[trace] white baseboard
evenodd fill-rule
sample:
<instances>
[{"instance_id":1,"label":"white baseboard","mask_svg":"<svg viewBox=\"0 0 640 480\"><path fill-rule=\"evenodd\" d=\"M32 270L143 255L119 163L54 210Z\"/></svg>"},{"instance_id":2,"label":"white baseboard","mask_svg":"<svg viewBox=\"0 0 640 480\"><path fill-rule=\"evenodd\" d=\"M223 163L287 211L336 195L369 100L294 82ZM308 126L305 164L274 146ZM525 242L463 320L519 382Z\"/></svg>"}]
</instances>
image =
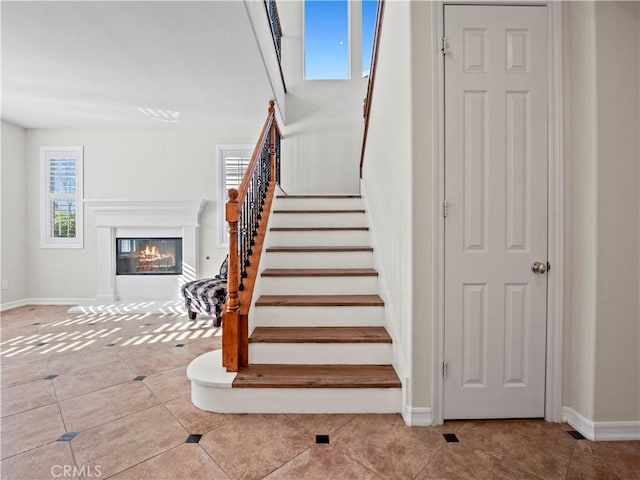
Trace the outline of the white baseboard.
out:
<instances>
[{"instance_id":1,"label":"white baseboard","mask_svg":"<svg viewBox=\"0 0 640 480\"><path fill-rule=\"evenodd\" d=\"M80 298L26 298L16 301L4 303L0 306L0 311L3 311L29 305L74 305L90 301L94 299Z\"/></svg>"},{"instance_id":2,"label":"white baseboard","mask_svg":"<svg viewBox=\"0 0 640 480\"><path fill-rule=\"evenodd\" d=\"M0 306L0 311L4 311L12 309L21 307L27 305L26 300L28 299L22 299L20 300L19 300L3 303Z\"/></svg>"},{"instance_id":3,"label":"white baseboard","mask_svg":"<svg viewBox=\"0 0 640 480\"><path fill-rule=\"evenodd\" d=\"M432 426L433 424L432 410L428 407L412 407L404 405L402 416L407 426Z\"/></svg>"},{"instance_id":4,"label":"white baseboard","mask_svg":"<svg viewBox=\"0 0 640 480\"><path fill-rule=\"evenodd\" d=\"M619 441L640 440L640 420L634 421L619 421L597 422L588 419L570 407L564 406L562 409L562 421L568 423L572 426L587 439L595 441Z\"/></svg>"}]
</instances>

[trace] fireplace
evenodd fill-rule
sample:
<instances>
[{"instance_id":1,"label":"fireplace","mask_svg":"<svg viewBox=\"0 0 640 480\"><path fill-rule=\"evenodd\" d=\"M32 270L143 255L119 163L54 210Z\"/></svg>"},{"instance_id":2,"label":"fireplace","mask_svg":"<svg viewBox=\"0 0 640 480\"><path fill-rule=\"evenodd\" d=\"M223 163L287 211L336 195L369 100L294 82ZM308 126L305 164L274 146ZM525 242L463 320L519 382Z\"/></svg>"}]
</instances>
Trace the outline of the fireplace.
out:
<instances>
[{"instance_id":1,"label":"fireplace","mask_svg":"<svg viewBox=\"0 0 640 480\"><path fill-rule=\"evenodd\" d=\"M116 275L182 275L182 238L116 238Z\"/></svg>"},{"instance_id":2,"label":"fireplace","mask_svg":"<svg viewBox=\"0 0 640 480\"><path fill-rule=\"evenodd\" d=\"M184 283L200 277L198 254L199 220L202 211L206 204L204 200L165 201L96 199L83 201L93 218L98 232L96 250L98 259L96 301L106 305L118 301L132 302L147 301L173 301L182 299L180 288ZM147 245L139 242L146 241L180 240L180 244L175 245L175 261L166 262L161 268L151 269L153 262L147 262L145 268L136 268L137 259L133 253L143 251L147 260ZM156 243L158 254L170 254ZM170 265L177 267L174 272L167 271ZM149 253L153 254L153 245L149 245ZM125 245L119 240L129 240Z\"/></svg>"}]
</instances>

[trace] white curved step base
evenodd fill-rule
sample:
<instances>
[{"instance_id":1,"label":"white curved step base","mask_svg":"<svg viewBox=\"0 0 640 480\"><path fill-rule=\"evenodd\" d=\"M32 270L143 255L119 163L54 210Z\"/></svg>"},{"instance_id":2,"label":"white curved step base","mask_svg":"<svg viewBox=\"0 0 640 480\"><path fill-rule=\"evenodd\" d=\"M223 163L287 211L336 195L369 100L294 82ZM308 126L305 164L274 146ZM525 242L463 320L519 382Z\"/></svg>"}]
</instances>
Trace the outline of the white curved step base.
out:
<instances>
[{"instance_id":1,"label":"white curved step base","mask_svg":"<svg viewBox=\"0 0 640 480\"><path fill-rule=\"evenodd\" d=\"M402 393L401 388L332 388L239 388L225 389L202 386L192 382L192 401L195 406L203 410L221 413L286 413L327 414L350 413L356 414L377 413L401 413Z\"/></svg>"},{"instance_id":2,"label":"white curved step base","mask_svg":"<svg viewBox=\"0 0 640 480\"><path fill-rule=\"evenodd\" d=\"M307 365L352 364L364 364L383 365L392 363L392 343L249 343L249 364L300 364Z\"/></svg>"},{"instance_id":3,"label":"white curved step base","mask_svg":"<svg viewBox=\"0 0 640 480\"><path fill-rule=\"evenodd\" d=\"M187 368L187 377L192 381L192 392L193 390L193 385L197 384L203 387L218 389L231 389L232 383L238 373L229 373L222 365L222 350L215 350L199 356L190 362Z\"/></svg>"},{"instance_id":4,"label":"white curved step base","mask_svg":"<svg viewBox=\"0 0 640 480\"><path fill-rule=\"evenodd\" d=\"M402 400L402 388L230 388L236 374L228 374L221 364L221 351L217 350L199 356L190 363L186 371L191 383L191 398L194 405L203 410L221 413L393 413L401 412Z\"/></svg>"}]
</instances>

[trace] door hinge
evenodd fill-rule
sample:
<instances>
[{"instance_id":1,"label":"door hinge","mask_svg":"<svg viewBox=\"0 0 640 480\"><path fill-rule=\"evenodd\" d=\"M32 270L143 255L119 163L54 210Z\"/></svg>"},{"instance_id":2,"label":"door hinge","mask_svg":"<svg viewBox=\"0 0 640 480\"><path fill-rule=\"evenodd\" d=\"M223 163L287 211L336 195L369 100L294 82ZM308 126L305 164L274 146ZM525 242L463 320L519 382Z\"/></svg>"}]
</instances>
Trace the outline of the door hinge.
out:
<instances>
[{"instance_id":1,"label":"door hinge","mask_svg":"<svg viewBox=\"0 0 640 480\"><path fill-rule=\"evenodd\" d=\"M449 48L447 38L446 36L445 36L441 38L440 45L440 49L443 55L447 55L449 50L447 49Z\"/></svg>"},{"instance_id":2,"label":"door hinge","mask_svg":"<svg viewBox=\"0 0 640 480\"><path fill-rule=\"evenodd\" d=\"M445 199L442 204L442 214L445 219L448 215L448 203Z\"/></svg>"},{"instance_id":3,"label":"door hinge","mask_svg":"<svg viewBox=\"0 0 640 480\"><path fill-rule=\"evenodd\" d=\"M442 363L442 372L443 378L447 378L447 363L446 361Z\"/></svg>"}]
</instances>

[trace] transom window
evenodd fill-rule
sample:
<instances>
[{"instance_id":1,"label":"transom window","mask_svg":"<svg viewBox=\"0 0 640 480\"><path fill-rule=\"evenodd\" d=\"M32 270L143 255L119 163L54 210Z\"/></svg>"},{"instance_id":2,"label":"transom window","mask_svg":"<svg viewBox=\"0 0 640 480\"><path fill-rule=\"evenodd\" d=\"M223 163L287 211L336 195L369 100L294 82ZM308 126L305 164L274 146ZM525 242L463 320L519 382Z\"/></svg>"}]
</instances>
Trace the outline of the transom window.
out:
<instances>
[{"instance_id":1,"label":"transom window","mask_svg":"<svg viewBox=\"0 0 640 480\"><path fill-rule=\"evenodd\" d=\"M308 80L337 79L350 79L349 30L349 15L348 2L344 0L304 0L304 37L305 67L304 78Z\"/></svg>"},{"instance_id":2,"label":"transom window","mask_svg":"<svg viewBox=\"0 0 640 480\"><path fill-rule=\"evenodd\" d=\"M371 60L373 45L374 33L376 22L378 4L378 0L362 0L362 62L363 78L369 77Z\"/></svg>"}]
</instances>

